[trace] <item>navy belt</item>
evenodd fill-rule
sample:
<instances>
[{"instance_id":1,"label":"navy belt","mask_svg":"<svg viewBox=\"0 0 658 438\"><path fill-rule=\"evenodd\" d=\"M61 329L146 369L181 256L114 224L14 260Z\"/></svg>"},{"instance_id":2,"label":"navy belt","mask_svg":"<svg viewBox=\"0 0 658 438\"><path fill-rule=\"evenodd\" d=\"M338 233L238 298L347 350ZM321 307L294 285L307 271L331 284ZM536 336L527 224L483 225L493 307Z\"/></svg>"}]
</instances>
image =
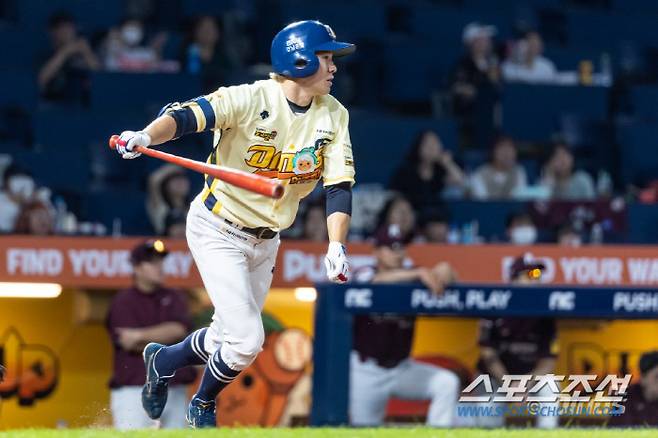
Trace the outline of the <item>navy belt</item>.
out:
<instances>
[{"instance_id":1,"label":"navy belt","mask_svg":"<svg viewBox=\"0 0 658 438\"><path fill-rule=\"evenodd\" d=\"M266 227L257 227L253 228L245 227L230 221L228 219L222 218L227 224L248 234L250 234L259 239L271 239L277 236L278 232Z\"/></svg>"}]
</instances>

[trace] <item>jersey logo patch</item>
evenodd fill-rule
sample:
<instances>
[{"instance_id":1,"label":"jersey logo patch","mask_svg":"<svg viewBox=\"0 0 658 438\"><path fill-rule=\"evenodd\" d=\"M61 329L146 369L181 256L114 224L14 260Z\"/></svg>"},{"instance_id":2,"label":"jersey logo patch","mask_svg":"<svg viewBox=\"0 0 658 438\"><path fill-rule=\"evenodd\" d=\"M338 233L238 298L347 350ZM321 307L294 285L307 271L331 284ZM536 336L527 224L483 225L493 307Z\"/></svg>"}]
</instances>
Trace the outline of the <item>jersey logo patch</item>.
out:
<instances>
[{"instance_id":1,"label":"jersey logo patch","mask_svg":"<svg viewBox=\"0 0 658 438\"><path fill-rule=\"evenodd\" d=\"M254 135L261 138L265 141L270 141L277 137L277 131L273 130L274 131L268 131L265 129L258 127L257 127L255 133L254 131Z\"/></svg>"},{"instance_id":2,"label":"jersey logo patch","mask_svg":"<svg viewBox=\"0 0 658 438\"><path fill-rule=\"evenodd\" d=\"M262 120L264 120L269 117L269 112L266 110L264 110L259 114Z\"/></svg>"},{"instance_id":3,"label":"jersey logo patch","mask_svg":"<svg viewBox=\"0 0 658 438\"><path fill-rule=\"evenodd\" d=\"M293 158L293 171L296 175L300 175L307 174L313 171L319 162L318 158L315 154L314 148L309 147L301 150L296 153Z\"/></svg>"},{"instance_id":4,"label":"jersey logo patch","mask_svg":"<svg viewBox=\"0 0 658 438\"><path fill-rule=\"evenodd\" d=\"M289 184L294 184L312 182L321 178L323 167L323 160L322 153L324 146L332 140L328 138L321 138L315 141L314 146L310 146L295 152L285 152L277 151L273 145L254 145L248 148L248 158L245 159L245 163L249 166L256 169L254 173L271 178L277 178L283 180L289 180Z\"/></svg>"}]
</instances>

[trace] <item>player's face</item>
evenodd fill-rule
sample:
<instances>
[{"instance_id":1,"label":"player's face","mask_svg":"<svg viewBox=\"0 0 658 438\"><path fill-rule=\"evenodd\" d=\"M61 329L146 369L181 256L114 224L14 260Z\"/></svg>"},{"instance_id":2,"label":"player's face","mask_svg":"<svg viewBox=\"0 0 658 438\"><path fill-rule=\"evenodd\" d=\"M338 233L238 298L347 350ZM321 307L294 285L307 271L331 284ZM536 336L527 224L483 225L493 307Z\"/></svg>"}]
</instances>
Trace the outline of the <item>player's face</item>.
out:
<instances>
[{"instance_id":1,"label":"player's face","mask_svg":"<svg viewBox=\"0 0 658 438\"><path fill-rule=\"evenodd\" d=\"M307 88L312 95L317 96L329 94L337 68L334 62L332 52L318 52L317 54L320 65L316 73L311 76L299 79L299 84Z\"/></svg>"},{"instance_id":2,"label":"player's face","mask_svg":"<svg viewBox=\"0 0 658 438\"><path fill-rule=\"evenodd\" d=\"M157 259L142 262L137 266L135 266L134 271L138 281L143 283L147 283L154 286L162 283L164 279L163 264L163 259L159 258L155 258Z\"/></svg>"},{"instance_id":3,"label":"player's face","mask_svg":"<svg viewBox=\"0 0 658 438\"><path fill-rule=\"evenodd\" d=\"M396 269L401 269L404 265L404 261L406 256L406 252L404 248L393 248L386 246L381 246L376 249L376 255L378 262L378 267L383 270Z\"/></svg>"}]
</instances>

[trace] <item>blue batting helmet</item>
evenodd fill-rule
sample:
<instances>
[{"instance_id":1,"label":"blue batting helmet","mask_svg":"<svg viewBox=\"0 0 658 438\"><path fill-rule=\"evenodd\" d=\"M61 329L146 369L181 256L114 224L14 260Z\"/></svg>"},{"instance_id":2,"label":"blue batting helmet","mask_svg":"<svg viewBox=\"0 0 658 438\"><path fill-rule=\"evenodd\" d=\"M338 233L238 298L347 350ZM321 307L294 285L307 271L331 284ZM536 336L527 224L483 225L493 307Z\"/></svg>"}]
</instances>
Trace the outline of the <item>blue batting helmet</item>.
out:
<instances>
[{"instance_id":1,"label":"blue batting helmet","mask_svg":"<svg viewBox=\"0 0 658 438\"><path fill-rule=\"evenodd\" d=\"M353 52L357 48L354 44L336 41L336 37L331 27L315 20L306 20L289 24L274 37L271 47L271 59L274 72L281 75L294 78L299 78L313 75L319 67L319 61L315 53L322 51L328 51L333 53L335 57L347 55Z\"/></svg>"}]
</instances>

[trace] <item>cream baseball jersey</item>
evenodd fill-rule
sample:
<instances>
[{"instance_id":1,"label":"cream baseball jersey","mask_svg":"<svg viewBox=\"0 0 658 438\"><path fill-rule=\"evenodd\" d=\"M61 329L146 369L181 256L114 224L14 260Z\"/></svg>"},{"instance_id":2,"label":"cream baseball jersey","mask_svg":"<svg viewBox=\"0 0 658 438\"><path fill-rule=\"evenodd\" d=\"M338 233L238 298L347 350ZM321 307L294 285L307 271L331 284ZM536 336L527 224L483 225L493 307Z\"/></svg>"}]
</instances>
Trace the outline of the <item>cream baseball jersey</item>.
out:
<instances>
[{"instance_id":1,"label":"cream baseball jersey","mask_svg":"<svg viewBox=\"0 0 658 438\"><path fill-rule=\"evenodd\" d=\"M278 82L270 79L238 86L223 87L210 94L179 104L172 104L165 113L188 107L194 115L197 132L214 130L214 148L208 159L209 163L225 166L279 179L285 187L285 195L279 199L271 199L234 186L207 175L201 196L206 207L219 216L248 227L267 227L277 231L288 228L294 221L301 199L310 193L321 177L325 186L345 182L354 183L355 171L348 127L349 113L336 99L329 95L315 97L305 114L293 113Z\"/></svg>"}]
</instances>

